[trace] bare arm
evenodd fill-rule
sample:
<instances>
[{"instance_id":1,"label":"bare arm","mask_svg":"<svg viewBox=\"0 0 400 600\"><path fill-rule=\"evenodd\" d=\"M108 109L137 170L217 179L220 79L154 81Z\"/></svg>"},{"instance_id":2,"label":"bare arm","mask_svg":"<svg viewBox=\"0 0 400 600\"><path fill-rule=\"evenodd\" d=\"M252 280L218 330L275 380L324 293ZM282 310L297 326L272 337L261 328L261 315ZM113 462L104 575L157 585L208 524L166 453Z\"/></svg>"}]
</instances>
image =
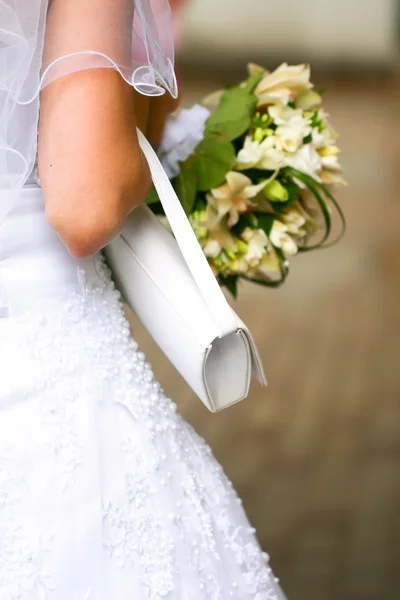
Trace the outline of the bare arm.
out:
<instances>
[{"instance_id":1,"label":"bare arm","mask_svg":"<svg viewBox=\"0 0 400 600\"><path fill-rule=\"evenodd\" d=\"M134 104L134 92L114 69L90 69L63 77L47 86L42 93L39 132L39 172L46 205L46 213L49 221L73 255L82 257L92 254L108 243L119 231L126 215L146 198L151 186L148 169L137 142L136 125L145 128L150 110L150 99L144 98ZM88 48L101 45L101 14L106 18L106 13L101 11L111 3L114 11L125 8L126 0L53 0L49 14L46 44L47 51L57 56L81 50L83 35ZM119 48L108 48L110 54L118 52Z\"/></svg>"}]
</instances>

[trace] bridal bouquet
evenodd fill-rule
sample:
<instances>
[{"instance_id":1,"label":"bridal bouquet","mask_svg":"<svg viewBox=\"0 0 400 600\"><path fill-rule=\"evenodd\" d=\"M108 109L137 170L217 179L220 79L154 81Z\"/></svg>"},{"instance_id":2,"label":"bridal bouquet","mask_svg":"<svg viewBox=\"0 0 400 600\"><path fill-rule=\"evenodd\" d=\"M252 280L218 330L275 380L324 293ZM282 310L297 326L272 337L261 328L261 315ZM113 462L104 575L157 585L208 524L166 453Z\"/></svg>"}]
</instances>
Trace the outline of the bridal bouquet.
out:
<instances>
[{"instance_id":1,"label":"bridal bouquet","mask_svg":"<svg viewBox=\"0 0 400 600\"><path fill-rule=\"evenodd\" d=\"M278 286L284 282L289 272L289 260L298 252L328 245L332 227L332 208L338 213L344 232L345 220L341 209L331 192L331 186L345 183L341 176L337 137L322 106L322 92L315 91L310 80L310 69L308 65L289 66L284 64L271 73L256 65L248 65L248 77L244 82L213 94L204 100L204 106L197 105L170 118L159 153L198 239L219 282L236 296L238 280L245 279L269 286ZM163 212L154 191L147 201L156 214Z\"/></svg>"}]
</instances>

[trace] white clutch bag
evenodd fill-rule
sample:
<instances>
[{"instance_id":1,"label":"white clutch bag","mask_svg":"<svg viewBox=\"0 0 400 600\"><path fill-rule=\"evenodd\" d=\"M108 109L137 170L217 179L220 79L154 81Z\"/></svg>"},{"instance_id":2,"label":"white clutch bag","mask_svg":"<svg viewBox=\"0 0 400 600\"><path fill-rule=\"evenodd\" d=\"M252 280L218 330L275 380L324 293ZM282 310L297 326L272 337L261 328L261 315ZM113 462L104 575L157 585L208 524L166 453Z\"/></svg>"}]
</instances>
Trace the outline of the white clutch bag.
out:
<instances>
[{"instance_id":1,"label":"white clutch bag","mask_svg":"<svg viewBox=\"0 0 400 600\"><path fill-rule=\"evenodd\" d=\"M146 205L140 206L128 216L121 235L104 250L117 285L125 300L175 367L210 411L216 412L243 399L248 395L252 371L262 385L266 385L262 364L252 336L244 324L230 307L211 270L176 194L156 154L144 136L138 131L140 145L149 165L153 181L174 236L165 229Z\"/></svg>"}]
</instances>

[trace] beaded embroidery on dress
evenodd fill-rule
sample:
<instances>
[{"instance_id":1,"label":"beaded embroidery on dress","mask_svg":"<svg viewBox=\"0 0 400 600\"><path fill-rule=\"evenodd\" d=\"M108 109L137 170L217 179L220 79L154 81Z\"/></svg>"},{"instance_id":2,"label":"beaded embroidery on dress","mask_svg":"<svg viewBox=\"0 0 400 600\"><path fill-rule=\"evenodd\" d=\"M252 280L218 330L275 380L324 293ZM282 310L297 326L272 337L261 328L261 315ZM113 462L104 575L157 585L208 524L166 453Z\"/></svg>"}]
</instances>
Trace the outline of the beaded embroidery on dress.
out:
<instances>
[{"instance_id":1,"label":"beaded embroidery on dress","mask_svg":"<svg viewBox=\"0 0 400 600\"><path fill-rule=\"evenodd\" d=\"M0 555L0 600L241 600L281 600L285 599L255 538L236 493L206 444L181 417L175 404L164 395L150 367L131 336L118 293L101 256L81 261L71 258L45 220L40 189L25 189L1 229L0 284L8 299L9 315L0 319Z\"/></svg>"}]
</instances>

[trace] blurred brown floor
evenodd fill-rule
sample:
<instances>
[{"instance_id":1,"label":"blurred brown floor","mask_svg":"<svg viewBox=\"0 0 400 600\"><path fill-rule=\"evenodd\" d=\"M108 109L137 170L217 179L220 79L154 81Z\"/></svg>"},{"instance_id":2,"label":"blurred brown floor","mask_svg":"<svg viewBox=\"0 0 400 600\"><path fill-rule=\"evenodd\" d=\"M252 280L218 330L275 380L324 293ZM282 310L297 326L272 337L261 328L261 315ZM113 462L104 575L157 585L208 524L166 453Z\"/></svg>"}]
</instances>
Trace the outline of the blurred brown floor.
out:
<instances>
[{"instance_id":1,"label":"blurred brown floor","mask_svg":"<svg viewBox=\"0 0 400 600\"><path fill-rule=\"evenodd\" d=\"M249 285L242 288L237 309L256 336L269 378L269 388L265 391L254 386L250 399L218 415L210 415L179 378L140 326L136 326L136 335L170 396L176 399L186 417L208 441L239 492L264 548L271 554L273 566L291 600L398 600L400 596L400 249L400 87L391 77L336 78L318 77L320 86L330 88L325 101L337 129L341 132L342 160L351 186L340 192L340 200L345 209L349 227L346 239L333 249L295 258L288 284L278 291L269 291ZM204 93L219 87L217 80L192 81L186 81L185 105L201 98Z\"/></svg>"}]
</instances>

